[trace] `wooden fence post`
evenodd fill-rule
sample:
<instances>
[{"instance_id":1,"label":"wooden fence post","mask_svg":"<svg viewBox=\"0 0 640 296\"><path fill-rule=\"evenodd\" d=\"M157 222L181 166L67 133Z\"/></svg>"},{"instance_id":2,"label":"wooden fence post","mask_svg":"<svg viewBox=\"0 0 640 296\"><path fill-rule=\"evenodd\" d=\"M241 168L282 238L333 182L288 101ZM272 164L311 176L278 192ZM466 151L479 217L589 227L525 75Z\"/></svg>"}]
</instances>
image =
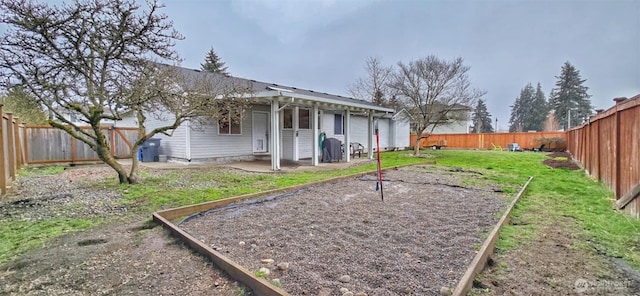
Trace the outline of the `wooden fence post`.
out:
<instances>
[{"instance_id":1,"label":"wooden fence post","mask_svg":"<svg viewBox=\"0 0 640 296\"><path fill-rule=\"evenodd\" d=\"M3 125L4 119L3 106L4 105L0 104L0 195L6 194L7 188L6 168L5 159L5 151L4 130Z\"/></svg>"},{"instance_id":2,"label":"wooden fence post","mask_svg":"<svg viewBox=\"0 0 640 296\"><path fill-rule=\"evenodd\" d=\"M14 117L15 122L14 123L14 128L13 132L15 141L14 140L16 155L16 165L17 169L20 169L23 165L22 150L20 138L19 133L19 119L18 117Z\"/></svg>"},{"instance_id":3,"label":"wooden fence post","mask_svg":"<svg viewBox=\"0 0 640 296\"><path fill-rule=\"evenodd\" d=\"M615 187L614 189L616 197L616 200L620 198L622 194L621 193L621 184L620 180L621 180L620 147L621 140L620 137L620 115L619 104L616 104L615 120L616 145L615 150Z\"/></svg>"},{"instance_id":4,"label":"wooden fence post","mask_svg":"<svg viewBox=\"0 0 640 296\"><path fill-rule=\"evenodd\" d=\"M23 127L23 138L24 156L23 154L24 159L24 163L27 164L29 163L29 154L28 147L29 149L28 142L28 138L27 140L28 132L28 127L24 126L26 127Z\"/></svg>"},{"instance_id":5,"label":"wooden fence post","mask_svg":"<svg viewBox=\"0 0 640 296\"><path fill-rule=\"evenodd\" d=\"M7 116L8 116L6 133L7 137L8 157L7 164L9 168L9 173L11 180L15 180L16 176L15 140L13 132L13 114L10 112L6 112Z\"/></svg>"}]
</instances>

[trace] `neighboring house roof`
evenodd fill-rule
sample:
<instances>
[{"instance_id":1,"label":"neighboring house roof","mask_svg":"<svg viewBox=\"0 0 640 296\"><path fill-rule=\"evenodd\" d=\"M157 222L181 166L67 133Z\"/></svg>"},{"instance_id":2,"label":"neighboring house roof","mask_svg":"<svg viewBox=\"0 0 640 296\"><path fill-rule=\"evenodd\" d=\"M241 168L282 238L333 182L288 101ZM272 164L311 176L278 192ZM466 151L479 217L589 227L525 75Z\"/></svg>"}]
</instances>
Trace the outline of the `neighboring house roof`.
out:
<instances>
[{"instance_id":1,"label":"neighboring house roof","mask_svg":"<svg viewBox=\"0 0 640 296\"><path fill-rule=\"evenodd\" d=\"M324 107L328 106L338 109L348 109L358 111L372 110L387 113L394 113L394 109L379 106L375 105L370 102L353 98L305 89L248 79L241 78L179 67L175 67L180 73L186 77L201 78L209 76L213 80L226 80L229 84L244 85L249 87L254 91L253 98L260 99L276 97L293 98L298 100L297 104L311 106L316 103Z\"/></svg>"}]
</instances>

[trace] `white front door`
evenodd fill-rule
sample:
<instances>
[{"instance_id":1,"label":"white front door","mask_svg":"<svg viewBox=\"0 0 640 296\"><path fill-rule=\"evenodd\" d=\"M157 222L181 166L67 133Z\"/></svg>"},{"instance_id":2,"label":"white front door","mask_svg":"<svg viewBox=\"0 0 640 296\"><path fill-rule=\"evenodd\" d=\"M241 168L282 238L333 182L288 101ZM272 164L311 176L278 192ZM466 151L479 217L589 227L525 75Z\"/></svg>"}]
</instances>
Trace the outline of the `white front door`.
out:
<instances>
[{"instance_id":1,"label":"white front door","mask_svg":"<svg viewBox=\"0 0 640 296\"><path fill-rule=\"evenodd\" d=\"M268 152L269 143L268 140L269 137L268 132L268 112L253 111L252 116L252 133L253 153L263 153Z\"/></svg>"}]
</instances>

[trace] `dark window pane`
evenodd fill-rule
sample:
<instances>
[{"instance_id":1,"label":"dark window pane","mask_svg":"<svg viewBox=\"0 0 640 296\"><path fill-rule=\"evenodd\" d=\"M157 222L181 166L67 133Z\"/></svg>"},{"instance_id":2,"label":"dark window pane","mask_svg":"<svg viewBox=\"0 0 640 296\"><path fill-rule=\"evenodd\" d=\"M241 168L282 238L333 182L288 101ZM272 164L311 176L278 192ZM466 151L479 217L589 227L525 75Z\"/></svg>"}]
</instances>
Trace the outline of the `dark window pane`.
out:
<instances>
[{"instance_id":1,"label":"dark window pane","mask_svg":"<svg viewBox=\"0 0 640 296\"><path fill-rule=\"evenodd\" d=\"M334 134L338 135L342 135L343 133L343 119L342 114L335 114L334 117Z\"/></svg>"},{"instance_id":2,"label":"dark window pane","mask_svg":"<svg viewBox=\"0 0 640 296\"><path fill-rule=\"evenodd\" d=\"M310 129L310 110L306 109L299 109L299 129Z\"/></svg>"},{"instance_id":3,"label":"dark window pane","mask_svg":"<svg viewBox=\"0 0 640 296\"><path fill-rule=\"evenodd\" d=\"M288 129L294 128L293 127L293 110L291 109L284 109L283 120L283 128Z\"/></svg>"}]
</instances>

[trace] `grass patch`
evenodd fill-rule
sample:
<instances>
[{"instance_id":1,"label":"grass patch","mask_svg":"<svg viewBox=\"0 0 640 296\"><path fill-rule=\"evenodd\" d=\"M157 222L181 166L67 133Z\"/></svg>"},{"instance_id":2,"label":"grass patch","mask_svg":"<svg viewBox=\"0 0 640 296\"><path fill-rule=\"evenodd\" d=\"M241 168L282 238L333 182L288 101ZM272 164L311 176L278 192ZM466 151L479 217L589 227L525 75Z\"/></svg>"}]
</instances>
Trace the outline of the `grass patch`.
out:
<instances>
[{"instance_id":1,"label":"grass patch","mask_svg":"<svg viewBox=\"0 0 640 296\"><path fill-rule=\"evenodd\" d=\"M160 177L142 176L142 182L136 185L122 184L118 188L125 198L123 202L128 205L133 205L140 211L150 212L165 208L169 208L206 202L234 196L259 192L267 190L304 184L357 173L376 170L376 163L368 163L340 170L305 171L300 172L275 174L271 173L250 173L236 170L222 171L216 168L197 170L195 174L189 178L189 182L213 180L215 185L208 188L198 188L194 189L178 188L174 186L177 174L170 172ZM423 163L429 159L408 156L406 151L383 153L383 167L390 167L409 164ZM105 182L95 186L108 186ZM116 180L109 180L109 184L114 184Z\"/></svg>"},{"instance_id":2,"label":"grass patch","mask_svg":"<svg viewBox=\"0 0 640 296\"><path fill-rule=\"evenodd\" d=\"M61 166L36 166L32 167L26 166L17 171L18 176L30 177L39 176L43 176L56 175L65 171L65 167Z\"/></svg>"},{"instance_id":3,"label":"grass patch","mask_svg":"<svg viewBox=\"0 0 640 296\"><path fill-rule=\"evenodd\" d=\"M3 221L0 225L0 264L5 263L28 250L44 246L49 241L54 238L64 234L81 230L86 229L100 223L94 219L78 219L54 218L46 220L34 222L24 221Z\"/></svg>"},{"instance_id":4,"label":"grass patch","mask_svg":"<svg viewBox=\"0 0 640 296\"><path fill-rule=\"evenodd\" d=\"M468 151L438 150L427 152L435 156L438 165L476 170L491 168L496 174L486 174L485 177L504 186L522 186L530 175L534 178L526 193L512 213L512 222L504 227L497 245L500 250L507 250L531 239L544 223L552 223L560 217L571 217L591 241L591 247L608 256L622 258L637 270L640 270L640 220L634 219L623 213L613 210L609 199L613 198L613 193L601 183L592 179L581 170L555 169L546 166L541 163L546 157L542 154L534 153L516 153L489 151Z\"/></svg>"}]
</instances>

